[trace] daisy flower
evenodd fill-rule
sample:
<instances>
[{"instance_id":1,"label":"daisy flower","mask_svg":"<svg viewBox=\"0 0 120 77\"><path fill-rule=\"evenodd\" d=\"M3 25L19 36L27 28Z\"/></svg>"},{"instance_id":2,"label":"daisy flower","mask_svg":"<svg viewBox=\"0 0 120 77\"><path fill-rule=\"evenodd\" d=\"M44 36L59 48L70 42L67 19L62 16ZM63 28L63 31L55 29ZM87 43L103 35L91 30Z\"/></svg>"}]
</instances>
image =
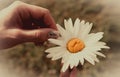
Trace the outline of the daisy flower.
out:
<instances>
[{"instance_id":1,"label":"daisy flower","mask_svg":"<svg viewBox=\"0 0 120 77\"><path fill-rule=\"evenodd\" d=\"M52 58L52 60L57 60L61 58L62 60L63 65L61 71L64 72L70 67L72 70L72 68L78 66L80 62L82 66L83 65L85 60L94 65L96 63L94 62L99 62L98 57L97 59L97 55L104 57L105 57L105 55L99 52L102 48L106 48L109 49L109 47L105 45L107 44L99 40L103 37L104 32L103 34L103 32L93 33L89 33L92 27L92 23L86 22L85 24L85 20L81 21L77 18L75 21L74 26L71 19L65 20L64 21L65 29L63 28L58 24L57 25L58 30L61 36L60 38L56 39L48 39L50 42L58 46L54 47L53 47L46 50L45 52L50 53L46 56L49 58Z\"/></svg>"}]
</instances>

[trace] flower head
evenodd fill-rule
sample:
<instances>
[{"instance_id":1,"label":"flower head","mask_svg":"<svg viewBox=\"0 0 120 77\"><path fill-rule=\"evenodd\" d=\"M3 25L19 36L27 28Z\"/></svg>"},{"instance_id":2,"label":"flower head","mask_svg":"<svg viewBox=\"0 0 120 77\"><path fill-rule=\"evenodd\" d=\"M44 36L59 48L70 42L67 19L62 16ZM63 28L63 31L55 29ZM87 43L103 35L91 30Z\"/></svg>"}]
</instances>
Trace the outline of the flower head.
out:
<instances>
[{"instance_id":1,"label":"flower head","mask_svg":"<svg viewBox=\"0 0 120 77\"><path fill-rule=\"evenodd\" d=\"M97 59L97 55L104 57L105 57L105 55L99 52L102 48L107 48L107 49L110 47L106 46L106 43L100 41L100 40L103 36L103 32L93 33L89 33L92 27L92 23L86 22L85 24L85 20L81 21L77 18L75 21L74 26L71 19L70 18L67 22L67 20L64 21L65 27L65 29L64 29L59 25L57 24L58 31L60 32L61 36L60 38L56 39L49 39L50 42L59 46L51 48L50 48L45 51L49 53L47 56L48 58L52 58L52 60L56 60L62 58L63 67L62 68L62 72L65 72L70 65L71 70L74 67L78 66L78 65L80 62L82 66L84 64L84 60L85 60L94 65L96 63L94 62L99 62L98 57Z\"/></svg>"}]
</instances>

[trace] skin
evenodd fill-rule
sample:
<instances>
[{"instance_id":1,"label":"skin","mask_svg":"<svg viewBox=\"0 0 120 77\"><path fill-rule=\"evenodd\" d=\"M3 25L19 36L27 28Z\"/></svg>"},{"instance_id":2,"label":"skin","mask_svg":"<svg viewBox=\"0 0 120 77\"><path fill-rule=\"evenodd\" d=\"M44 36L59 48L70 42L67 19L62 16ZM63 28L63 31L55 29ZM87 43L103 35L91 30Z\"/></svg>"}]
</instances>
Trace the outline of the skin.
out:
<instances>
[{"instance_id":1,"label":"skin","mask_svg":"<svg viewBox=\"0 0 120 77\"><path fill-rule=\"evenodd\" d=\"M67 69L65 72L61 72L60 77L77 77L77 71L78 71L76 67L72 68L74 69Z\"/></svg>"},{"instance_id":2,"label":"skin","mask_svg":"<svg viewBox=\"0 0 120 77\"><path fill-rule=\"evenodd\" d=\"M48 9L47 9L40 7L24 3L19 1L16 1L13 3L8 7L0 11L0 20L1 18L0 23L0 48L1 50L4 49L10 48L19 44L27 42L33 42L37 45L40 44L40 45L44 43L48 38L54 38L57 36L48 36L48 33L51 32L55 33L56 29L57 30L54 20L51 15ZM76 70L75 68L71 71L69 71L69 68L65 73L61 72L60 77L77 77L75 76L76 74Z\"/></svg>"},{"instance_id":3,"label":"skin","mask_svg":"<svg viewBox=\"0 0 120 77\"><path fill-rule=\"evenodd\" d=\"M0 12L0 19L3 19L0 22L1 23L0 26L0 49L4 49L12 47L18 44L20 44L26 42L33 42L42 43L48 39L47 35L48 33L48 32L52 31L57 30L55 23L49 11L50 10L44 9L46 8L39 7L32 5L27 4L19 1L17 1L15 2L8 7L4 9L1 11Z\"/></svg>"}]
</instances>

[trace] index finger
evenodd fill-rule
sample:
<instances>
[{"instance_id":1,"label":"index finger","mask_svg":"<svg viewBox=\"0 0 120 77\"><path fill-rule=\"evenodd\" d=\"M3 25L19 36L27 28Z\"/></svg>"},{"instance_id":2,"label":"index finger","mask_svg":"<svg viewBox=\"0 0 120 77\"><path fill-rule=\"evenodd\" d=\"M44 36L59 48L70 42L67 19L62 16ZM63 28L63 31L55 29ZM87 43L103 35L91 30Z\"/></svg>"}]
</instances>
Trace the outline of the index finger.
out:
<instances>
[{"instance_id":1,"label":"index finger","mask_svg":"<svg viewBox=\"0 0 120 77\"><path fill-rule=\"evenodd\" d=\"M40 7L33 5L31 5L27 4L29 8L29 11L33 19L40 20L42 20L42 23L43 21L46 26L47 24L47 27L57 30L57 28L54 20L50 13L50 11L48 9ZM40 21L39 20L39 22L40 22Z\"/></svg>"},{"instance_id":2,"label":"index finger","mask_svg":"<svg viewBox=\"0 0 120 77\"><path fill-rule=\"evenodd\" d=\"M47 26L56 30L57 30L57 28L54 20L49 11L50 10L46 10L44 14L43 15L43 19Z\"/></svg>"}]
</instances>

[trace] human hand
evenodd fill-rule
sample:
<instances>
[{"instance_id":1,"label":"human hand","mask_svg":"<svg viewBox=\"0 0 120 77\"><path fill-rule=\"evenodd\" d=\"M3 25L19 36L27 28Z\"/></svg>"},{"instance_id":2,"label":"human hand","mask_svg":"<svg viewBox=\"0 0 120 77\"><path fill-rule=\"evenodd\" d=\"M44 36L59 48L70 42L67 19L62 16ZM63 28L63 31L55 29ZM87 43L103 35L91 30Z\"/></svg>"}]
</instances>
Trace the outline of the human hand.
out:
<instances>
[{"instance_id":1,"label":"human hand","mask_svg":"<svg viewBox=\"0 0 120 77\"><path fill-rule=\"evenodd\" d=\"M54 33L53 31L56 30L57 30L55 23L51 15L50 16L50 12L47 9L40 7L32 5L27 4L19 1L17 1L15 2L8 7L0 11L0 49L4 49L12 47L18 44L20 44L26 42L32 42L39 43L39 44L44 42L45 41L49 38L51 37L48 37L48 33L52 31ZM54 39L54 36L50 36L53 37Z\"/></svg>"},{"instance_id":2,"label":"human hand","mask_svg":"<svg viewBox=\"0 0 120 77\"><path fill-rule=\"evenodd\" d=\"M64 72L61 72L60 77L77 77L77 68L75 67L72 69L68 69Z\"/></svg>"},{"instance_id":3,"label":"human hand","mask_svg":"<svg viewBox=\"0 0 120 77\"><path fill-rule=\"evenodd\" d=\"M0 23L0 49L4 49L12 47L18 44L20 44L26 42L32 42L39 43L39 44L44 42L45 41L49 38L55 38L58 36L56 35L55 37L55 29L56 31L57 29L55 23L51 15L50 14L49 10L45 9L46 8L39 7L32 5L27 4L19 1L16 1L8 7L0 11L0 20L1 18ZM60 77L76 77L76 70L75 68L71 71L69 71L69 69L65 72L60 74ZM48 38L48 33L50 33L54 36L49 36Z\"/></svg>"}]
</instances>

